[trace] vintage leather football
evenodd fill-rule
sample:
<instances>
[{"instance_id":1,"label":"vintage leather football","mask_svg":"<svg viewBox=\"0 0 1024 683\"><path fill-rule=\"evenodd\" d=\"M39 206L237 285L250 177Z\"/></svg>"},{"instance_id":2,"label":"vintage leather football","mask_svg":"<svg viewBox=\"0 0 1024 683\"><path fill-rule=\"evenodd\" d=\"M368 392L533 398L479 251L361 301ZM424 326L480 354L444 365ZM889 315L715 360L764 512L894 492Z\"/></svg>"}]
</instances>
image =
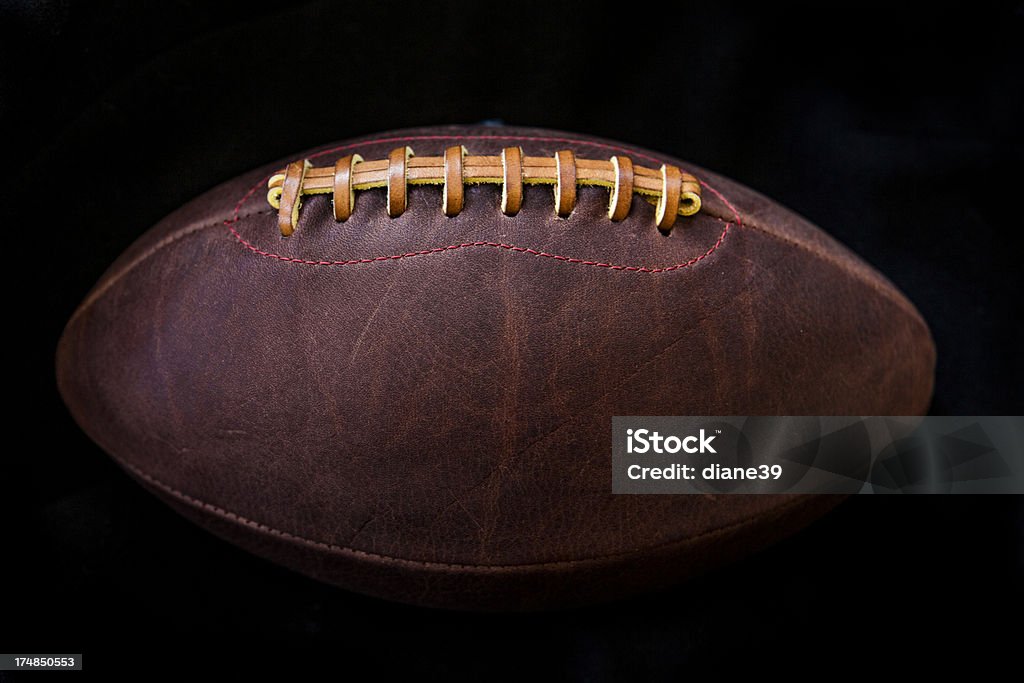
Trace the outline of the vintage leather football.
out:
<instances>
[{"instance_id":1,"label":"vintage leather football","mask_svg":"<svg viewBox=\"0 0 1024 683\"><path fill-rule=\"evenodd\" d=\"M471 126L400 131L327 146L251 172L206 193L150 229L106 272L72 317L58 346L59 389L75 419L127 472L189 519L257 554L348 589L421 605L474 609L533 609L587 603L659 587L751 552L802 527L835 503L835 498L808 496L611 495L611 416L615 415L913 415L928 409L935 350L922 317L890 282L820 230L753 191L687 163L620 143L545 130Z\"/></svg>"}]
</instances>

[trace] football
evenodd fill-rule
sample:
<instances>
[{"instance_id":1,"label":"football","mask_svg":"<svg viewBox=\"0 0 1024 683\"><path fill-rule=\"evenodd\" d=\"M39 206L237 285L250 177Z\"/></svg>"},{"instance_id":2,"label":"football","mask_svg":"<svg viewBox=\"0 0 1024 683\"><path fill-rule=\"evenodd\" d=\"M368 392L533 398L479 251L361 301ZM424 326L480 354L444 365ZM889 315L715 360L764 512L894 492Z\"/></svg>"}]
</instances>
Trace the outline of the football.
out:
<instances>
[{"instance_id":1,"label":"football","mask_svg":"<svg viewBox=\"0 0 1024 683\"><path fill-rule=\"evenodd\" d=\"M327 145L254 170L195 199L143 234L104 274L68 321L56 352L59 392L79 426L133 478L193 522L259 556L353 591L423 606L483 610L532 610L587 604L660 588L732 561L797 531L836 505L836 497L785 495L612 495L611 420L616 415L918 415L928 410L936 355L928 327L912 304L884 277L816 226L742 185L661 153L583 135L524 128L464 126L405 130Z\"/></svg>"}]
</instances>

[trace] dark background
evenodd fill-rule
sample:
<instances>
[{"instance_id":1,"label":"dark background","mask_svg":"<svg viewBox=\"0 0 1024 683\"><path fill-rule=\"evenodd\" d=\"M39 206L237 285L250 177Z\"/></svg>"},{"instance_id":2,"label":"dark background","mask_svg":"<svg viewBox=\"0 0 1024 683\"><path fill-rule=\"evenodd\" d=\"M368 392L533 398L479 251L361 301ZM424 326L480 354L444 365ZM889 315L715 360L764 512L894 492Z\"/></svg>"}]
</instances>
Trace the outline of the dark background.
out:
<instances>
[{"instance_id":1,"label":"dark background","mask_svg":"<svg viewBox=\"0 0 1024 683\"><path fill-rule=\"evenodd\" d=\"M553 3L362 3L14 2L0 1L0 146L9 180L3 206L5 239L15 247L7 259L8 443L0 472L2 515L0 652L84 652L91 673L218 679L234 670L298 681L316 665L335 675L360 670L443 679L678 679L690 674L866 668L1017 661L1021 636L996 624L1000 615L1019 625L1024 579L1024 514L1019 497L858 497L792 539L753 558L667 592L594 608L540 615L473 615L409 608L328 588L241 552L182 520L128 479L73 423L56 394L51 360L63 323L109 263L152 223L209 187L267 161L328 141L400 127L495 119L593 134L664 151L735 178L810 218L888 275L929 320L939 350L934 414L1021 414L1021 151L1024 12L1018 3L935 5L914 9L859 3L767 3L752 11L721 3L560 7Z\"/></svg>"}]
</instances>

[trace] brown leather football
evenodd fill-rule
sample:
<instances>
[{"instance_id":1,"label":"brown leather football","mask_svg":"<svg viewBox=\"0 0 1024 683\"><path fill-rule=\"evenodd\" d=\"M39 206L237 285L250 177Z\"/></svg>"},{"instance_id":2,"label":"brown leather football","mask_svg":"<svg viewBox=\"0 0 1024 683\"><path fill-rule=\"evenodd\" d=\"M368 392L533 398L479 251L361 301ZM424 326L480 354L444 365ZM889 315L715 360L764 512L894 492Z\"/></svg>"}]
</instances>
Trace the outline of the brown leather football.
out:
<instances>
[{"instance_id":1,"label":"brown leather football","mask_svg":"<svg viewBox=\"0 0 1024 683\"><path fill-rule=\"evenodd\" d=\"M533 609L587 603L660 587L754 551L801 528L836 502L831 496L612 495L610 422L613 415L915 415L927 410L933 383L934 349L927 326L913 306L889 281L813 225L748 188L671 157L592 137L533 129L470 126L407 130L329 145L227 182L176 211L139 238L102 277L69 321L56 354L59 389L75 419L125 470L185 516L246 549L312 576L367 594L423 605L473 609Z\"/></svg>"}]
</instances>

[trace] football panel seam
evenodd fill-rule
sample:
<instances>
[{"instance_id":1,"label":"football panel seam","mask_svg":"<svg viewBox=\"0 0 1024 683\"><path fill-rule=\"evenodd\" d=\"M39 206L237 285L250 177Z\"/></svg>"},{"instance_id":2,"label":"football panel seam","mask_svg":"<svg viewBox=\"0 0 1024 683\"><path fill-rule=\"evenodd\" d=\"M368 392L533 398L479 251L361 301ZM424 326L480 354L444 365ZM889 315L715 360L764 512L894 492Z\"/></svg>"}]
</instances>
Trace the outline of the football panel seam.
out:
<instances>
[{"instance_id":1,"label":"football panel seam","mask_svg":"<svg viewBox=\"0 0 1024 683\"><path fill-rule=\"evenodd\" d=\"M86 310L99 299L125 276L166 247L178 241L195 233L224 225L225 219L221 218L214 221L186 227L174 231L164 237L115 272L101 279L87 295L75 310L65 326L67 328ZM260 210L242 215L238 220L258 215L273 214L273 210Z\"/></svg>"},{"instance_id":2,"label":"football panel seam","mask_svg":"<svg viewBox=\"0 0 1024 683\"><path fill-rule=\"evenodd\" d=\"M624 266L608 263L544 253L531 248L487 242L440 246L409 253L348 260L305 259L285 256L263 249L243 238L233 225L238 222L241 209L261 187L266 186L272 175L267 175L248 189L236 203L232 219L223 221L236 240L257 255L299 265L334 266L379 262L444 251L469 246L495 246L576 264L608 268L612 270L648 273L669 272L690 266L714 252L723 242L731 222L741 226L744 220L737 208L718 190L699 178L699 183L717 197L733 214L733 219L723 218L707 211L709 216L726 224L718 239L707 252L700 257L687 262L664 267ZM314 152L306 157L307 161L335 153L348 151L375 144L446 140L531 141L561 143L570 143L620 152L661 164L658 158L630 147L597 141L557 136L448 134L450 135L422 135L394 136L356 141Z\"/></svg>"},{"instance_id":3,"label":"football panel seam","mask_svg":"<svg viewBox=\"0 0 1024 683\"><path fill-rule=\"evenodd\" d=\"M108 451L115 460L132 474L170 496L194 508L256 531L309 547L330 552L350 555L360 559L424 568L455 569L500 573L526 569L538 569L603 563L621 558L637 557L645 553L661 551L677 546L684 547L712 537L743 529L764 518L778 519L815 496L795 494L791 499L763 514L754 514L731 523L690 536L668 540L643 548L642 552L632 551L622 551L581 558L507 564L474 564L411 559L377 553L309 538L250 519L240 514L192 496L177 489Z\"/></svg>"},{"instance_id":4,"label":"football panel seam","mask_svg":"<svg viewBox=\"0 0 1024 683\"><path fill-rule=\"evenodd\" d=\"M877 294L893 303L919 322L928 331L927 325L919 312L907 298L893 286L888 286L862 274L841 259L808 244L782 235L768 228L753 223L748 220L741 227L767 236L775 240L797 248L831 265L852 279L866 286ZM710 214L716 218L722 220L718 215Z\"/></svg>"},{"instance_id":5,"label":"football panel seam","mask_svg":"<svg viewBox=\"0 0 1024 683\"><path fill-rule=\"evenodd\" d=\"M715 252L723 243L732 224L716 217L712 218L723 223L723 229L718 238L707 251L684 262L671 265L654 267L616 264L612 263L566 256L500 242L482 241L466 242L418 250L397 254L342 260L313 260L286 256L261 249L244 238L228 223L229 230L240 244L256 255L290 264L313 266L335 266L364 265L405 259L420 256L425 256L469 248L480 247L498 248L512 252L548 258L564 263L604 268L613 271L635 272L647 274L668 273L695 265Z\"/></svg>"}]
</instances>

